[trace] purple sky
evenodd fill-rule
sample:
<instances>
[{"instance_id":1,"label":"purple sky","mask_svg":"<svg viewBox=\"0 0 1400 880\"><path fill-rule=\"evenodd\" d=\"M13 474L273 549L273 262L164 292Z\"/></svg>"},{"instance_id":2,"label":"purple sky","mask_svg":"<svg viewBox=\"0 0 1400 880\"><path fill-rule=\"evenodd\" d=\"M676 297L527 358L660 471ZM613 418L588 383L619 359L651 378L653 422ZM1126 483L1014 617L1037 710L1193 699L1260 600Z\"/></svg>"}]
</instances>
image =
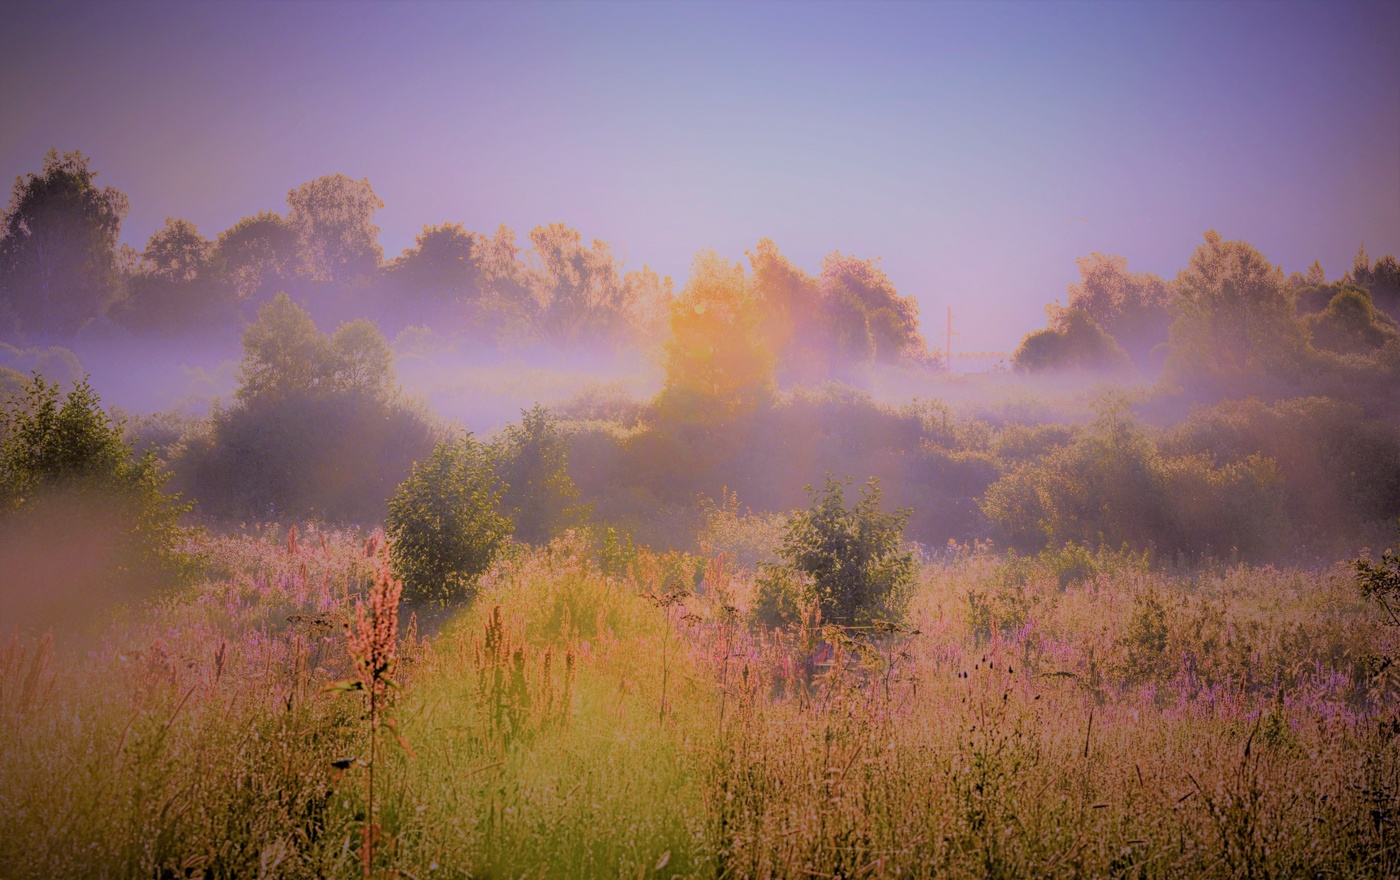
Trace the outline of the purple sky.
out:
<instances>
[{"instance_id":1,"label":"purple sky","mask_svg":"<svg viewBox=\"0 0 1400 880\"><path fill-rule=\"evenodd\" d=\"M1270 3L552 4L271 2L164 4L106 2L87 6L37 3L7 8L0 31L0 176L38 170L48 147L86 151L104 182L126 191L133 205L122 238L139 248L168 215L188 218L209 237L259 209L284 210L287 190L322 173L368 177L387 208L378 215L386 256L402 251L424 224L457 221L479 231L563 221L609 243L634 267L647 263L683 284L693 254L709 246L736 260L764 236L812 272L830 250L876 257L901 291L920 299L929 337L941 341L944 308L955 308L960 349L1011 348L1076 277L1075 258L1097 250L1126 256L1131 269L1174 276L1209 227L1253 243L1288 272L1320 259L1331 278L1343 273L1363 239L1374 257L1400 249L1400 4Z\"/></svg>"}]
</instances>

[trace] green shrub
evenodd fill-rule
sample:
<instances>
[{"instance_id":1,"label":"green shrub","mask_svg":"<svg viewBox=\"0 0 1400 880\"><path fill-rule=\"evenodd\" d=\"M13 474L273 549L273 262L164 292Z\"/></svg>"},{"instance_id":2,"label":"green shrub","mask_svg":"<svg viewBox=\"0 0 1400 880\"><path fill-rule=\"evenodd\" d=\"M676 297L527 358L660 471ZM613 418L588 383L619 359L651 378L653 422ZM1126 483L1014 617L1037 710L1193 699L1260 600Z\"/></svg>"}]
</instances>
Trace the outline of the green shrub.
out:
<instances>
[{"instance_id":1,"label":"green shrub","mask_svg":"<svg viewBox=\"0 0 1400 880\"><path fill-rule=\"evenodd\" d=\"M540 546L558 536L581 519L583 512L576 504L579 492L568 472L570 437L560 429L558 418L544 407L538 405L523 412L521 421L506 428L492 444L491 451L496 473L504 487L501 506L513 523L516 539Z\"/></svg>"},{"instance_id":2,"label":"green shrub","mask_svg":"<svg viewBox=\"0 0 1400 880\"><path fill-rule=\"evenodd\" d=\"M392 540L391 559L396 574L404 581L404 599L409 601L445 603L462 595L490 565L511 533L511 522L495 509L503 490L492 471L487 449L468 435L454 442L439 444L424 463L416 466L389 503L387 532Z\"/></svg>"},{"instance_id":3,"label":"green shrub","mask_svg":"<svg viewBox=\"0 0 1400 880\"><path fill-rule=\"evenodd\" d=\"M860 501L848 508L844 489L850 483L829 475L823 490L811 491L813 502L811 509L796 513L789 521L780 554L791 577L810 577L813 591L825 621L842 625L860 624L875 618L898 617L898 603L913 582L914 566L912 555L900 549L903 528L910 512L885 513L880 510L881 493L877 481L872 480L863 488ZM776 585L778 575L770 570L769 579Z\"/></svg>"},{"instance_id":4,"label":"green shrub","mask_svg":"<svg viewBox=\"0 0 1400 880\"><path fill-rule=\"evenodd\" d=\"M60 402L58 384L49 384L36 374L17 395L12 395L0 413L0 530L0 582L34 584L27 607L44 619L59 613L88 611L97 599L150 593L150 588L176 583L189 577L194 560L181 550L186 534L178 519L189 508L162 490L168 478L151 453L137 459L122 438L123 426L101 410L99 398L84 379Z\"/></svg>"},{"instance_id":5,"label":"green shrub","mask_svg":"<svg viewBox=\"0 0 1400 880\"><path fill-rule=\"evenodd\" d=\"M795 623L799 621L810 602L813 591L811 583L789 567L770 563L759 563L761 575L757 579L751 616L755 624L775 628Z\"/></svg>"}]
</instances>

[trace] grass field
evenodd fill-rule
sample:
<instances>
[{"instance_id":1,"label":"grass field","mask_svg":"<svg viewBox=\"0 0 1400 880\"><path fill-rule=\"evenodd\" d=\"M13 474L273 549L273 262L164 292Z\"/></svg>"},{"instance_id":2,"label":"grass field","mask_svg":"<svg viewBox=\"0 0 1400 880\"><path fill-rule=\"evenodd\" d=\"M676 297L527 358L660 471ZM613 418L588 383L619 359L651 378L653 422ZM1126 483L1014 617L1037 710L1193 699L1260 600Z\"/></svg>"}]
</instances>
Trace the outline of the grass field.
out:
<instances>
[{"instance_id":1,"label":"grass field","mask_svg":"<svg viewBox=\"0 0 1400 880\"><path fill-rule=\"evenodd\" d=\"M292 545L280 529L207 539L208 576L200 586L151 606L111 615L89 632L10 636L0 655L0 877L353 877L365 874L366 825L374 829L371 874L381 877L1381 877L1399 874L1400 722L1396 707L1397 629L1363 601L1346 566L1312 571L1218 564L1162 571L1129 556L1011 558L986 548L961 548L922 565L903 623L886 631L838 631L814 621L778 632L747 625L753 575L726 562L641 553L622 576L604 576L578 539L515 554L488 574L470 605L418 618L403 608L391 705L374 750L373 816L366 817L370 727L364 692L325 689L355 674L344 627L376 573L365 535L307 526Z\"/></svg>"}]
</instances>

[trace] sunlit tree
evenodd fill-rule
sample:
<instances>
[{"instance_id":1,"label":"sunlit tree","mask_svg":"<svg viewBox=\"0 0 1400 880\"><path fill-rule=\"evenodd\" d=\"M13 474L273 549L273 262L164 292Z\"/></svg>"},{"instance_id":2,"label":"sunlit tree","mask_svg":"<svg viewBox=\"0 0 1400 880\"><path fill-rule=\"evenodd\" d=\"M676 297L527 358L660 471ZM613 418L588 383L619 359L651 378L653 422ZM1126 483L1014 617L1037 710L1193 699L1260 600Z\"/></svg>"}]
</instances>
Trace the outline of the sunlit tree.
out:
<instances>
[{"instance_id":1,"label":"sunlit tree","mask_svg":"<svg viewBox=\"0 0 1400 880\"><path fill-rule=\"evenodd\" d=\"M1154 347L1167 341L1172 317L1170 310L1170 288L1164 280L1152 273L1129 273L1126 258L1096 252L1077 261L1081 279L1069 287L1067 310L1078 310L1090 317L1097 326L1107 333L1142 367L1148 364L1148 354Z\"/></svg>"},{"instance_id":2,"label":"sunlit tree","mask_svg":"<svg viewBox=\"0 0 1400 880\"><path fill-rule=\"evenodd\" d=\"M0 219L0 310L28 332L72 333L103 310L116 289L115 259L121 224L130 207L126 195L111 187L97 187L88 157L77 151L61 154L51 149L46 155L41 173L17 176L5 214Z\"/></svg>"},{"instance_id":3,"label":"sunlit tree","mask_svg":"<svg viewBox=\"0 0 1400 880\"><path fill-rule=\"evenodd\" d=\"M382 249L378 243L379 227L373 223L374 214L384 206L366 179L356 181L342 174L318 177L289 192L287 222L298 233L302 271L310 280L345 283L370 277L382 261Z\"/></svg>"},{"instance_id":4,"label":"sunlit tree","mask_svg":"<svg viewBox=\"0 0 1400 880\"><path fill-rule=\"evenodd\" d=\"M810 382L818 381L831 374L832 334L831 319L819 281L796 266L781 254L773 241L765 238L748 255L752 272L751 284L759 303L761 333L776 357L778 371L786 378Z\"/></svg>"},{"instance_id":5,"label":"sunlit tree","mask_svg":"<svg viewBox=\"0 0 1400 880\"><path fill-rule=\"evenodd\" d=\"M1188 382L1226 383L1246 377L1287 375L1296 369L1304 345L1303 328L1296 318L1293 294L1286 285L1283 273L1251 245L1242 241L1226 241L1212 229L1174 281L1173 311L1177 315L1170 332L1172 350L1168 366L1175 377Z\"/></svg>"},{"instance_id":6,"label":"sunlit tree","mask_svg":"<svg viewBox=\"0 0 1400 880\"><path fill-rule=\"evenodd\" d=\"M672 337L666 352L666 385L662 397L663 409L683 421L692 420L723 422L754 410L771 398L774 388L774 357L761 336L757 304L740 264L732 263L710 250L696 256L688 284L672 306Z\"/></svg>"},{"instance_id":7,"label":"sunlit tree","mask_svg":"<svg viewBox=\"0 0 1400 880\"><path fill-rule=\"evenodd\" d=\"M283 293L259 308L257 320L246 327L242 339L244 353L239 372L240 385L237 394L240 400L312 390L325 381L330 353L327 341L307 312Z\"/></svg>"},{"instance_id":8,"label":"sunlit tree","mask_svg":"<svg viewBox=\"0 0 1400 880\"><path fill-rule=\"evenodd\" d=\"M835 251L822 260L821 284L834 312L833 322L837 328L837 339L848 343L852 355L863 354L864 345L868 343L869 358L887 363L911 359L920 359L928 348L918 328L918 304L913 298L900 296L891 281L877 265L878 260L863 260ZM841 333L841 326L850 326L850 334ZM859 333L860 323L864 324L865 334Z\"/></svg>"},{"instance_id":9,"label":"sunlit tree","mask_svg":"<svg viewBox=\"0 0 1400 880\"><path fill-rule=\"evenodd\" d=\"M236 394L242 400L310 393L324 395L344 392L373 396L385 396L393 390L392 352L377 325L364 319L344 324L329 338L320 332L309 314L284 293L259 308L257 320L246 327L242 338L244 353L239 372L240 386Z\"/></svg>"},{"instance_id":10,"label":"sunlit tree","mask_svg":"<svg viewBox=\"0 0 1400 880\"><path fill-rule=\"evenodd\" d=\"M376 396L388 394L392 389L394 377L392 350L379 327L370 320L360 319L339 326L329 341L329 358L325 366L326 382L333 390Z\"/></svg>"}]
</instances>

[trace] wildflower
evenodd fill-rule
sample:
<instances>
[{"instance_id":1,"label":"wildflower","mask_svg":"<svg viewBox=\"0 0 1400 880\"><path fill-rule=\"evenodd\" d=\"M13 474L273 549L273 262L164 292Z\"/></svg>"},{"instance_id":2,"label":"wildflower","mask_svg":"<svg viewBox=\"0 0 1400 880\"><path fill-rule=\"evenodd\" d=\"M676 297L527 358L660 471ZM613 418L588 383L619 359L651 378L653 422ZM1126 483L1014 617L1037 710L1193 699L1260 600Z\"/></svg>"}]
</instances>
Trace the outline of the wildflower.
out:
<instances>
[{"instance_id":1,"label":"wildflower","mask_svg":"<svg viewBox=\"0 0 1400 880\"><path fill-rule=\"evenodd\" d=\"M347 637L348 649L355 661L357 676L362 687L376 697L384 693L397 658L398 628L398 615L403 583L392 576L386 553L381 552L379 568L374 582L369 591L368 602L357 599L355 607L355 621L350 627Z\"/></svg>"}]
</instances>

